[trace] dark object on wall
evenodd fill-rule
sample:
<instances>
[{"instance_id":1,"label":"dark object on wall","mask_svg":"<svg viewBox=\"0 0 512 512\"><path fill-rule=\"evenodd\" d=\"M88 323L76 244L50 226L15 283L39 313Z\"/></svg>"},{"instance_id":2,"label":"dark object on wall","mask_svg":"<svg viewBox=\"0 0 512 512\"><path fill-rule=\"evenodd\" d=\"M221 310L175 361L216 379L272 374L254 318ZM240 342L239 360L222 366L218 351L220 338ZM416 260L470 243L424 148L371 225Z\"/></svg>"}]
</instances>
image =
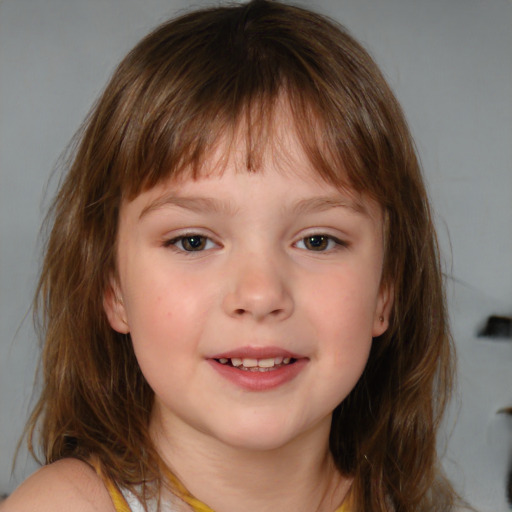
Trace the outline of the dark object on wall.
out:
<instances>
[{"instance_id":1,"label":"dark object on wall","mask_svg":"<svg viewBox=\"0 0 512 512\"><path fill-rule=\"evenodd\" d=\"M509 505L512 505L512 467L511 467L508 474L507 491L507 497Z\"/></svg>"},{"instance_id":2,"label":"dark object on wall","mask_svg":"<svg viewBox=\"0 0 512 512\"><path fill-rule=\"evenodd\" d=\"M506 485L506 495L508 503L512 508L512 461L511 459L509 466ZM497 411L498 414L507 414L512 416L512 407L507 407Z\"/></svg>"},{"instance_id":3,"label":"dark object on wall","mask_svg":"<svg viewBox=\"0 0 512 512\"><path fill-rule=\"evenodd\" d=\"M479 337L500 338L512 338L512 317L497 316L493 315L488 318L485 326L478 334Z\"/></svg>"}]
</instances>

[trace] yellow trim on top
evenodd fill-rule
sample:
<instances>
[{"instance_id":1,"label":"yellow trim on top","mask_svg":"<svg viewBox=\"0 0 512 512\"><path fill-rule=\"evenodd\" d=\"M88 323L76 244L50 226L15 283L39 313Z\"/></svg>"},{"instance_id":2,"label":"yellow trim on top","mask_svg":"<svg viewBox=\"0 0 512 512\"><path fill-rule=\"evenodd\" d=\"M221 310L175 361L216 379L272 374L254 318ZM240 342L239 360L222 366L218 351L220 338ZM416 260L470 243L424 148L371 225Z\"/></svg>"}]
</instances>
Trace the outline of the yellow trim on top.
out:
<instances>
[{"instance_id":1,"label":"yellow trim on top","mask_svg":"<svg viewBox=\"0 0 512 512\"><path fill-rule=\"evenodd\" d=\"M113 482L109 480L105 480L105 484L113 502L116 512L132 512L127 502L121 492L118 488Z\"/></svg>"},{"instance_id":2,"label":"yellow trim on top","mask_svg":"<svg viewBox=\"0 0 512 512\"><path fill-rule=\"evenodd\" d=\"M108 476L104 474L100 460L96 457L90 457L89 462L92 466L98 475L102 480L109 494L114 505L116 512L131 512L131 509L123 495L117 486Z\"/></svg>"}]
</instances>

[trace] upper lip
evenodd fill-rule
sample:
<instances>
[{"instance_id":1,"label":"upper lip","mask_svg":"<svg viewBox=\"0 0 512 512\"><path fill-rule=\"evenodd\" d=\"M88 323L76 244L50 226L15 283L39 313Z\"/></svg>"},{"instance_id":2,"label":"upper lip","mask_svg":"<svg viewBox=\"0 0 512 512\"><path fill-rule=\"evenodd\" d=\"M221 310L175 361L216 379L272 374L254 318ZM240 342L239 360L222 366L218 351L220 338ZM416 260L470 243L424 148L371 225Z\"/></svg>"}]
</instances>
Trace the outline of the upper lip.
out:
<instances>
[{"instance_id":1,"label":"upper lip","mask_svg":"<svg viewBox=\"0 0 512 512\"><path fill-rule=\"evenodd\" d=\"M281 357L285 358L286 357L297 359L304 358L305 356L297 354L282 348L273 346L257 347L247 346L245 347L241 347L211 356L210 359L225 359L240 358L263 359Z\"/></svg>"}]
</instances>

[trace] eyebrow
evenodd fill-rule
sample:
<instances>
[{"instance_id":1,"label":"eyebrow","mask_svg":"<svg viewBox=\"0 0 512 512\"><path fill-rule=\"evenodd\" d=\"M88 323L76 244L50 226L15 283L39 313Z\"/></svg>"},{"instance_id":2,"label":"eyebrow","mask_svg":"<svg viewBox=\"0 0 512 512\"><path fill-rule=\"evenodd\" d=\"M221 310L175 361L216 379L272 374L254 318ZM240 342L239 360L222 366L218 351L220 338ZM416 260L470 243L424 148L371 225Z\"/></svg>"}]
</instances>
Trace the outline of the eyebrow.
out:
<instances>
[{"instance_id":1,"label":"eyebrow","mask_svg":"<svg viewBox=\"0 0 512 512\"><path fill-rule=\"evenodd\" d=\"M200 213L205 212L220 213L224 213L228 215L234 215L237 213L237 209L229 202L222 201L216 198L204 197L185 197L172 194L168 194L153 201L144 208L139 215L139 220L151 212L166 206L174 206Z\"/></svg>"},{"instance_id":2,"label":"eyebrow","mask_svg":"<svg viewBox=\"0 0 512 512\"><path fill-rule=\"evenodd\" d=\"M306 214L314 212L325 211L334 208L346 208L358 214L368 215L368 211L362 203L356 201L343 196L334 195L332 196L324 196L312 198L308 198L298 201L293 207L293 212L296 214Z\"/></svg>"},{"instance_id":3,"label":"eyebrow","mask_svg":"<svg viewBox=\"0 0 512 512\"><path fill-rule=\"evenodd\" d=\"M139 215L139 220L151 212L167 206L176 206L180 208L187 209L199 213L209 212L214 213L221 213L233 216L237 214L238 209L229 201L223 201L216 198L188 196L186 197L169 194L156 199L146 206ZM294 215L307 214L329 210L335 208L346 208L358 214L368 215L367 210L362 203L356 201L342 196L335 195L301 199L293 204L291 210Z\"/></svg>"}]
</instances>

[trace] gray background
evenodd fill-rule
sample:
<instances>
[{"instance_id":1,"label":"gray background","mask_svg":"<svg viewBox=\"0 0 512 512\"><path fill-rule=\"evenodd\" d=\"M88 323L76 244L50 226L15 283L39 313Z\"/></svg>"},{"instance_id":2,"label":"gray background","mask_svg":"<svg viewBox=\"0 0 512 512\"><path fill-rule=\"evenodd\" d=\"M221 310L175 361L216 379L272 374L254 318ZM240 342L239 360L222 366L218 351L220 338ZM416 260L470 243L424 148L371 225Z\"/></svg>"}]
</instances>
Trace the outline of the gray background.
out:
<instances>
[{"instance_id":1,"label":"gray background","mask_svg":"<svg viewBox=\"0 0 512 512\"><path fill-rule=\"evenodd\" d=\"M460 366L459 391L442 434L448 440L444 464L457 489L483 512L503 512L508 509L505 500L505 477L512 444L512 420L495 412L500 408L512 404L512 342L477 339L475 333L490 313L512 314L512 1L506 0L321 0L301 3L339 19L370 49L394 88L406 112L418 146L434 206L449 282L448 295ZM28 311L39 265L38 229L57 180L48 181L59 157L121 57L151 28L190 4L177 0L0 0L0 493L10 492L35 466L22 450L14 475L10 475L14 450L33 400L32 391L37 351ZM192 6L207 4L196 0Z\"/></svg>"}]
</instances>

